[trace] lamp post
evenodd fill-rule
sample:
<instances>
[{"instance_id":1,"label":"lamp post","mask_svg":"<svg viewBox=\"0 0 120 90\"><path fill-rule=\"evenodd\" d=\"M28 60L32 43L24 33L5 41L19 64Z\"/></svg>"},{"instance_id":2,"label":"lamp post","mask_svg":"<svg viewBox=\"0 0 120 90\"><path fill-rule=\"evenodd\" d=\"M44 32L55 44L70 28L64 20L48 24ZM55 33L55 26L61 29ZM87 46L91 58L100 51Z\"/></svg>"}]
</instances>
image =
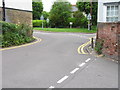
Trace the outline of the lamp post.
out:
<instances>
[{"instance_id":1,"label":"lamp post","mask_svg":"<svg viewBox=\"0 0 120 90\"><path fill-rule=\"evenodd\" d=\"M47 28L49 25L49 19L47 18L46 22L47 20Z\"/></svg>"},{"instance_id":2,"label":"lamp post","mask_svg":"<svg viewBox=\"0 0 120 90\"><path fill-rule=\"evenodd\" d=\"M88 21L88 30L91 30L90 25L91 27L90 19L91 21L91 14L89 13L87 17Z\"/></svg>"},{"instance_id":3,"label":"lamp post","mask_svg":"<svg viewBox=\"0 0 120 90\"><path fill-rule=\"evenodd\" d=\"M3 8L2 6L3 14L3 21L5 21L5 0L2 0Z\"/></svg>"},{"instance_id":4,"label":"lamp post","mask_svg":"<svg viewBox=\"0 0 120 90\"><path fill-rule=\"evenodd\" d=\"M44 16L42 14L40 18L42 21L42 28L44 28L43 25Z\"/></svg>"},{"instance_id":5,"label":"lamp post","mask_svg":"<svg viewBox=\"0 0 120 90\"><path fill-rule=\"evenodd\" d=\"M72 28L72 26L73 22L70 22L70 28Z\"/></svg>"}]
</instances>

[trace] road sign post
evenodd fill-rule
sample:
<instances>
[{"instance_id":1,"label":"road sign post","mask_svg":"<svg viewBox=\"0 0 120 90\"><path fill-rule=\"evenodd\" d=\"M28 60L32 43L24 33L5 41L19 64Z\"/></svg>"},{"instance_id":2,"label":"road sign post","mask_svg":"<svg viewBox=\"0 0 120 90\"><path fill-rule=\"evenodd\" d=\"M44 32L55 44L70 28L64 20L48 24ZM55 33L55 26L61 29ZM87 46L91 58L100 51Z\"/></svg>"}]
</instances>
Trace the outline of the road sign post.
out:
<instances>
[{"instance_id":1,"label":"road sign post","mask_svg":"<svg viewBox=\"0 0 120 90\"><path fill-rule=\"evenodd\" d=\"M87 17L88 21L88 30L91 30L91 21L90 23L91 18L91 14L89 13Z\"/></svg>"},{"instance_id":2,"label":"road sign post","mask_svg":"<svg viewBox=\"0 0 120 90\"><path fill-rule=\"evenodd\" d=\"M44 28L43 19L44 21L44 16L42 14L40 18L42 21L42 28Z\"/></svg>"},{"instance_id":3,"label":"road sign post","mask_svg":"<svg viewBox=\"0 0 120 90\"><path fill-rule=\"evenodd\" d=\"M49 19L47 18L46 22L47 20L47 27L49 27Z\"/></svg>"},{"instance_id":4,"label":"road sign post","mask_svg":"<svg viewBox=\"0 0 120 90\"><path fill-rule=\"evenodd\" d=\"M72 26L73 22L70 22L70 28L72 28Z\"/></svg>"}]
</instances>

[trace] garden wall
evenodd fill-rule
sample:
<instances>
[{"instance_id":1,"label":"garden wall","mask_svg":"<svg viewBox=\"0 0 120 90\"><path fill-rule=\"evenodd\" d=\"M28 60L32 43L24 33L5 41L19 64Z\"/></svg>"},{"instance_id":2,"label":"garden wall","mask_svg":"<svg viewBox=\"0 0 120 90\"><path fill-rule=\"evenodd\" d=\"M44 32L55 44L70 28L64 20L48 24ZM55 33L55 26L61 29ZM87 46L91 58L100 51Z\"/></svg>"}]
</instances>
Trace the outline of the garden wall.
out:
<instances>
[{"instance_id":1,"label":"garden wall","mask_svg":"<svg viewBox=\"0 0 120 90\"><path fill-rule=\"evenodd\" d=\"M0 6L0 20L2 20L2 8Z\"/></svg>"},{"instance_id":2,"label":"garden wall","mask_svg":"<svg viewBox=\"0 0 120 90\"><path fill-rule=\"evenodd\" d=\"M6 21L9 22L17 24L27 24L31 26L32 26L32 12L31 11L27 11L14 9L6 9Z\"/></svg>"},{"instance_id":3,"label":"garden wall","mask_svg":"<svg viewBox=\"0 0 120 90\"><path fill-rule=\"evenodd\" d=\"M103 46L102 53L107 56L116 60L119 60L120 58L120 22L116 23L98 23L98 29L97 38L97 42L103 42Z\"/></svg>"}]
</instances>

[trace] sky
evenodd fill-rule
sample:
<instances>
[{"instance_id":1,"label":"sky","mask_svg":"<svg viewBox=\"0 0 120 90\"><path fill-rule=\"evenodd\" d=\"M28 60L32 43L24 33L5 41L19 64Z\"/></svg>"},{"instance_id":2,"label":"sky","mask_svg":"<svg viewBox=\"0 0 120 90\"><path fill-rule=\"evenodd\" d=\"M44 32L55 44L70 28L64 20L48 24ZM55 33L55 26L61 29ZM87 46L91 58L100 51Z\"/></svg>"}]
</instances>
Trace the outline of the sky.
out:
<instances>
[{"instance_id":1,"label":"sky","mask_svg":"<svg viewBox=\"0 0 120 90\"><path fill-rule=\"evenodd\" d=\"M42 0L44 9L43 11L45 11L49 12L51 8L53 3L54 3L55 0ZM68 1L72 4L76 4L77 0L66 0Z\"/></svg>"},{"instance_id":2,"label":"sky","mask_svg":"<svg viewBox=\"0 0 120 90\"><path fill-rule=\"evenodd\" d=\"M12 8L24 10L32 11L32 0L5 0L5 6L9 8ZM2 0L0 0L0 7L2 7Z\"/></svg>"}]
</instances>

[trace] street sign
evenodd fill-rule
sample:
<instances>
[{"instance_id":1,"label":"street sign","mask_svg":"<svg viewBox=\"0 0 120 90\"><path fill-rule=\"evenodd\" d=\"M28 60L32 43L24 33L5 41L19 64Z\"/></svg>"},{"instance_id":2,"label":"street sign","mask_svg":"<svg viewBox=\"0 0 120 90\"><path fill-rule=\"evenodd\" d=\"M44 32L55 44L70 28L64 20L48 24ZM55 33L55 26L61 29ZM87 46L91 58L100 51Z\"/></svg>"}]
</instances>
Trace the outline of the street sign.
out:
<instances>
[{"instance_id":1,"label":"street sign","mask_svg":"<svg viewBox=\"0 0 120 90\"><path fill-rule=\"evenodd\" d=\"M42 14L40 18L42 20L44 20L44 16Z\"/></svg>"},{"instance_id":2,"label":"street sign","mask_svg":"<svg viewBox=\"0 0 120 90\"><path fill-rule=\"evenodd\" d=\"M87 17L88 20L91 20L91 14L89 13Z\"/></svg>"},{"instance_id":3,"label":"street sign","mask_svg":"<svg viewBox=\"0 0 120 90\"><path fill-rule=\"evenodd\" d=\"M47 23L49 23L49 19L47 18L46 22L47 20Z\"/></svg>"}]
</instances>

